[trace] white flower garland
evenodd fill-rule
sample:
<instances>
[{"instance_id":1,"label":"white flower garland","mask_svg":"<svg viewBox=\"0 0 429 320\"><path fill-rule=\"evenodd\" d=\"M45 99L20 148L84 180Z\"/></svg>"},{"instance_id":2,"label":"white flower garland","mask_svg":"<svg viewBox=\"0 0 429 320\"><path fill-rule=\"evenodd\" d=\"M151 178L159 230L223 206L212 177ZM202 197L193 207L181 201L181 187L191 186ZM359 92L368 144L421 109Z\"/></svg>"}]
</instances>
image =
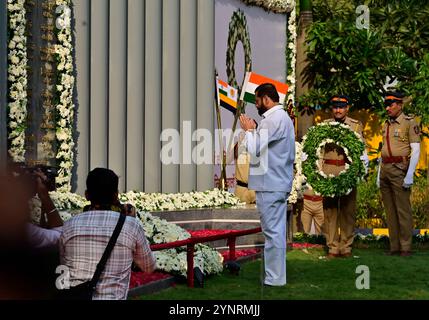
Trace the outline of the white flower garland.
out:
<instances>
[{"instance_id":1,"label":"white flower garland","mask_svg":"<svg viewBox=\"0 0 429 320\"><path fill-rule=\"evenodd\" d=\"M58 142L58 146L56 158L59 160L59 167L58 174L56 181L60 191L71 191L71 182L73 162L73 149L74 145L73 138L73 119L74 113L73 94L75 79L73 75L73 59L72 55L73 49L72 38L71 17L72 13L71 8L71 0L56 0L57 12L61 14L56 21L58 44L55 45L55 53L57 56L57 70L60 82L56 87L59 99L59 103L55 106L59 116L57 123L56 137Z\"/></svg>"},{"instance_id":2,"label":"white flower garland","mask_svg":"<svg viewBox=\"0 0 429 320\"><path fill-rule=\"evenodd\" d=\"M59 168L56 180L60 191L71 191L71 172L73 165L73 119L74 113L73 94L75 79L73 75L73 54L71 19L71 0L56 0L57 13L61 13L56 21L58 43L54 47L54 53L56 54L58 63L57 68L59 82L56 86L59 102L56 106L59 117L57 123L56 135L58 146L56 157L59 161ZM8 79L10 83L9 92L10 99L8 124L10 131L9 136L10 142L9 153L14 162L25 162L25 133L27 113L27 57L26 18L25 0L8 0L9 29L11 33L8 45L8 58L9 62L8 73Z\"/></svg>"},{"instance_id":3,"label":"white flower garland","mask_svg":"<svg viewBox=\"0 0 429 320\"><path fill-rule=\"evenodd\" d=\"M299 142L295 142L295 153L296 151L294 166L295 167L294 178L291 193L287 201L292 204L297 203L298 199L302 198L305 190L306 182L306 178L302 172L302 157L303 151L302 146Z\"/></svg>"},{"instance_id":4,"label":"white flower garland","mask_svg":"<svg viewBox=\"0 0 429 320\"><path fill-rule=\"evenodd\" d=\"M293 0L242 0L245 4L258 6L264 8L265 10L277 13L286 13L291 11L295 6L295 1Z\"/></svg>"},{"instance_id":5,"label":"white flower garland","mask_svg":"<svg viewBox=\"0 0 429 320\"><path fill-rule=\"evenodd\" d=\"M25 34L26 26L26 17L25 0L8 0L8 4L7 8L8 12L10 38L8 45L8 81L10 82L9 93L9 97L10 101L8 105L9 109L9 120L8 124L10 132L8 137L10 141L9 154L14 162L21 162L25 161L25 135L27 112L27 39Z\"/></svg>"},{"instance_id":6,"label":"white flower garland","mask_svg":"<svg viewBox=\"0 0 429 320\"><path fill-rule=\"evenodd\" d=\"M342 148L345 154L347 159L350 162L345 164L345 169L339 172L338 176L347 172L347 171L350 167L350 164L354 162L353 161L349 154L347 147L340 143L336 143L333 139L323 139L322 141L319 145L316 151L316 156L317 154L318 161L316 162L317 166L317 173L321 175L322 177L327 178L333 178L337 175L331 174L326 175L323 171L322 164L322 162L318 160L320 160L323 158L323 151L327 143L328 144L336 144Z\"/></svg>"},{"instance_id":7,"label":"white flower garland","mask_svg":"<svg viewBox=\"0 0 429 320\"><path fill-rule=\"evenodd\" d=\"M217 189L213 189L205 192L195 192L172 194L153 193L149 194L141 192L136 192L132 191L120 195L120 201L126 203L130 203L135 206L138 210L145 211L158 211L185 210L195 208L205 208L227 206L243 206L246 204L241 202L236 196L229 192Z\"/></svg>"},{"instance_id":8,"label":"white flower garland","mask_svg":"<svg viewBox=\"0 0 429 320\"><path fill-rule=\"evenodd\" d=\"M296 71L297 49L297 37L296 14L296 3L297 2L293 1L293 8L289 15L288 24L288 42L287 52L289 53L288 60L290 62L288 70L287 81L289 84L289 92L287 101L291 100L294 105L295 100L296 88Z\"/></svg>"},{"instance_id":9,"label":"white flower garland","mask_svg":"<svg viewBox=\"0 0 429 320\"><path fill-rule=\"evenodd\" d=\"M365 146L359 133L353 131L348 125L337 122L330 122L322 123L310 128L302 141L303 149L308 156L303 165L303 174L306 176L307 182L313 189L316 195L321 195L325 197L335 197L350 194L355 186L361 181L366 173L366 168L363 162L360 158L365 150ZM327 174L323 172L320 162L323 156L322 151L324 147L327 143L332 143L339 146L343 149L349 163L345 165L345 169L341 171L339 175Z\"/></svg>"}]
</instances>

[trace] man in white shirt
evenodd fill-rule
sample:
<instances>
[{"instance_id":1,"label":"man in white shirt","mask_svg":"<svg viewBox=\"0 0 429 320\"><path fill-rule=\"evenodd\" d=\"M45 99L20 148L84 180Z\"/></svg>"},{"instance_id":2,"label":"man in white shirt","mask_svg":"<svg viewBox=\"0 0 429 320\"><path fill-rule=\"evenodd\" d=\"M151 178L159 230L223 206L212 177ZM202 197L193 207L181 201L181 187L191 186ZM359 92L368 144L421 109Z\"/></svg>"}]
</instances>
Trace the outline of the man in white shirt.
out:
<instances>
[{"instance_id":1,"label":"man in white shirt","mask_svg":"<svg viewBox=\"0 0 429 320\"><path fill-rule=\"evenodd\" d=\"M279 95L274 85L267 83L259 86L255 91L256 101L255 105L263 119L257 129L253 120L244 115L240 116L241 128L246 131L247 149L251 157L249 180L249 188L256 191L256 203L261 216L261 225L265 240L264 256L265 274L264 285L273 286L282 286L286 284L286 223L287 199L291 191L293 179L293 167L295 155L295 136L293 124L288 114L279 103Z\"/></svg>"}]
</instances>

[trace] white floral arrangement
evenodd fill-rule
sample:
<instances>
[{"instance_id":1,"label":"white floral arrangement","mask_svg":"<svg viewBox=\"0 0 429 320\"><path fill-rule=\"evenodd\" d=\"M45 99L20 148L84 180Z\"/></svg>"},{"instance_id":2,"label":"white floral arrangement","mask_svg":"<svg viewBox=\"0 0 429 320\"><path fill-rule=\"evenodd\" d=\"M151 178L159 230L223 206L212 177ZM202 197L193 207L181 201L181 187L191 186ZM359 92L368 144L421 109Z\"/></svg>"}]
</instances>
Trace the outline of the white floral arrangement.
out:
<instances>
[{"instance_id":1,"label":"white floral arrangement","mask_svg":"<svg viewBox=\"0 0 429 320\"><path fill-rule=\"evenodd\" d=\"M147 193L131 191L120 195L120 201L132 204L139 210L144 211L160 211L185 210L194 208L227 207L236 207L246 206L236 196L229 192L215 188L215 189L202 192L193 192L172 194L154 193Z\"/></svg>"},{"instance_id":2,"label":"white floral arrangement","mask_svg":"<svg viewBox=\"0 0 429 320\"><path fill-rule=\"evenodd\" d=\"M42 212L41 207L41 201L37 195L36 196L32 198L29 202L29 209L31 213L31 221L32 223L37 225L39 224Z\"/></svg>"},{"instance_id":3,"label":"white floral arrangement","mask_svg":"<svg viewBox=\"0 0 429 320\"><path fill-rule=\"evenodd\" d=\"M298 200L302 198L305 190L306 184L306 178L303 174L302 169L302 165L303 147L299 142L295 142L295 160L294 165L295 169L294 174L294 178L291 193L288 199L288 203L295 204Z\"/></svg>"},{"instance_id":4,"label":"white floral arrangement","mask_svg":"<svg viewBox=\"0 0 429 320\"><path fill-rule=\"evenodd\" d=\"M296 87L296 72L297 50L297 36L296 13L296 8L295 1L290 1L293 2L293 8L289 15L288 24L288 34L287 38L288 38L287 52L288 54L287 58L289 63L287 73L287 81L289 85L287 101L292 101L293 105L295 101Z\"/></svg>"},{"instance_id":5,"label":"white floral arrangement","mask_svg":"<svg viewBox=\"0 0 429 320\"><path fill-rule=\"evenodd\" d=\"M41 207L41 201L37 195L36 196L32 198L29 202L29 207L31 214L31 223L38 225L39 224L42 212ZM59 214L63 221L66 221L72 218L73 216L70 212L65 210L64 207L68 205L63 205L61 206L57 206L55 207L59 210ZM58 201L53 201L55 205ZM51 199L54 200L52 196L52 192L51 195Z\"/></svg>"},{"instance_id":6,"label":"white floral arrangement","mask_svg":"<svg viewBox=\"0 0 429 320\"><path fill-rule=\"evenodd\" d=\"M11 157L14 162L21 162L25 161L25 135L27 112L27 83L28 79L27 70L27 38L25 33L26 27L26 17L25 0L8 0L7 8L8 12L9 32L10 32L8 46L8 80L10 84L9 91L9 101L8 105L9 109L8 120L10 146L8 151Z\"/></svg>"},{"instance_id":7,"label":"white floral arrangement","mask_svg":"<svg viewBox=\"0 0 429 320\"><path fill-rule=\"evenodd\" d=\"M55 179L60 191L71 191L71 183L73 163L73 149L74 145L73 138L73 120L74 112L73 95L75 80L73 74L74 70L73 63L73 50L71 16L72 18L71 0L56 0L57 10L61 14L56 21L58 43L54 46L54 51L57 58L57 69L59 82L56 86L59 102L56 106L58 117L56 135L58 146L56 158L59 162L58 165L59 169L57 178Z\"/></svg>"},{"instance_id":8,"label":"white floral arrangement","mask_svg":"<svg viewBox=\"0 0 429 320\"><path fill-rule=\"evenodd\" d=\"M69 192L54 191L49 193L50 197L54 204L57 209L61 211L81 211L85 206L91 203L83 197L77 194Z\"/></svg>"},{"instance_id":9,"label":"white floral arrangement","mask_svg":"<svg viewBox=\"0 0 429 320\"><path fill-rule=\"evenodd\" d=\"M143 229L144 229L146 236L151 244L157 244L168 243L183 240L190 238L190 234L185 230L174 223L170 223L165 220L155 216L147 212L143 211L139 211L138 215L139 221L141 221Z\"/></svg>"}]
</instances>

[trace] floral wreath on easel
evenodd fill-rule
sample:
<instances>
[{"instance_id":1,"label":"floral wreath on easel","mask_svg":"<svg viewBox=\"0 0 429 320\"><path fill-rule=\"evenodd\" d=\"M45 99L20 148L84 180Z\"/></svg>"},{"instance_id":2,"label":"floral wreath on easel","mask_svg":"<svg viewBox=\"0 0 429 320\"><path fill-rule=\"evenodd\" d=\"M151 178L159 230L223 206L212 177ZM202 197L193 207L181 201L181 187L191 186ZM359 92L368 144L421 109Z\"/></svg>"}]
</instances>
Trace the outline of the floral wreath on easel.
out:
<instances>
[{"instance_id":1,"label":"floral wreath on easel","mask_svg":"<svg viewBox=\"0 0 429 320\"><path fill-rule=\"evenodd\" d=\"M327 197L336 197L350 194L351 192L364 177L366 173L366 168L361 159L361 157L365 150L365 146L361 139L361 135L355 132L347 125L336 122L325 122L309 129L308 133L304 137L302 142L304 151L308 157L303 163L303 173L306 178L309 185L311 185L317 195L321 195ZM320 161L323 155L323 150L326 144L334 144L343 149L347 160L345 165L345 169L336 176L332 174L327 175L321 168Z\"/></svg>"}]
</instances>

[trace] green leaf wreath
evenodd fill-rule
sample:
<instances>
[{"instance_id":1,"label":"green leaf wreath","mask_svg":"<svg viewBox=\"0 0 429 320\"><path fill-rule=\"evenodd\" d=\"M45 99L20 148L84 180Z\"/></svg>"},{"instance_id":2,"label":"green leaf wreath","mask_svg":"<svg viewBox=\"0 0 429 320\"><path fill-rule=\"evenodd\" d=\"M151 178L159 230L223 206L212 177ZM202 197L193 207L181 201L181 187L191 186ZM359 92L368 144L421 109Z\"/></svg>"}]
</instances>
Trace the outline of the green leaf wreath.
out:
<instances>
[{"instance_id":1,"label":"green leaf wreath","mask_svg":"<svg viewBox=\"0 0 429 320\"><path fill-rule=\"evenodd\" d=\"M336 197L349 194L357 185L359 181L363 179L366 173L366 169L361 159L360 159L365 150L365 146L359 134L355 132L347 125L336 122L325 122L309 129L303 140L303 149L308 157L303 163L303 173L307 179L308 183L317 194L327 197ZM322 156L324 146L329 143L333 143L343 149L349 163L346 163L345 168L338 176L330 175L325 174L319 166L319 160Z\"/></svg>"},{"instance_id":2,"label":"green leaf wreath","mask_svg":"<svg viewBox=\"0 0 429 320\"><path fill-rule=\"evenodd\" d=\"M235 53L238 42L241 41L243 45L244 50L245 66L245 73L252 71L251 46L249 32L248 30L246 17L243 11L239 9L233 13L229 26L228 43L227 51L226 56L226 65L227 69L228 83L232 86L236 88L241 88L241 85L239 86L236 79L235 70Z\"/></svg>"}]
</instances>

